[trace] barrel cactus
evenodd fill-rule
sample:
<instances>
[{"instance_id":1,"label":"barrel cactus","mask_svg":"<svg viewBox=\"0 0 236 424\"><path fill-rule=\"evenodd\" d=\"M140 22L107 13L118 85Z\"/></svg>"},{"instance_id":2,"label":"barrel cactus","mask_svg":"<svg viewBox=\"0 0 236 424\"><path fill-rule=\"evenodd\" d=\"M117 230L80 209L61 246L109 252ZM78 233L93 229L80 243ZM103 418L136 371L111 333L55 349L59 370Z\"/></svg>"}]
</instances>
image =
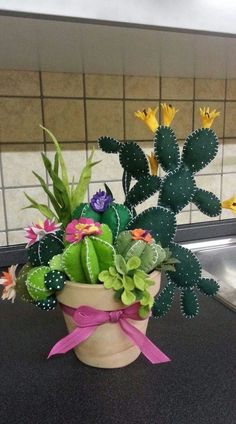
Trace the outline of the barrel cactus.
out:
<instances>
[{"instance_id":1,"label":"barrel cactus","mask_svg":"<svg viewBox=\"0 0 236 424\"><path fill-rule=\"evenodd\" d=\"M78 220L74 220L66 227L66 240L70 243L64 251L62 257L62 261L63 269L72 281L82 283L89 283L94 284L98 282L98 276L100 272L107 269L113 265L115 252L114 248L112 245L112 233L109 227L105 224L101 224L85 217Z\"/></svg>"},{"instance_id":2,"label":"barrel cactus","mask_svg":"<svg viewBox=\"0 0 236 424\"><path fill-rule=\"evenodd\" d=\"M133 142L122 143L110 137L100 137L98 142L101 149L107 153L118 153L121 166L123 167L123 187L125 195L125 205L132 211L133 217L127 225L126 230L134 230L138 228L148 229L156 244L160 244L163 248L167 248L178 261L175 266L175 271L166 271L168 282L156 299L153 308L153 316L158 317L166 314L171 306L176 289L180 290L181 311L186 317L190 318L198 314L199 307L195 289L206 295L213 295L217 292L219 287L216 281L202 278L200 264L194 253L174 242L176 231L176 215L187 205L191 202L195 204L201 212L211 217L219 215L221 211L221 205L219 199L212 193L197 187L194 175L210 163L215 157L218 147L218 141L215 133L210 127L219 113L208 109L201 110L202 127L191 133L186 139L181 157L179 146L175 135L170 125L177 111L170 105L163 104L162 108L164 125L159 125L155 117L155 111L150 110L138 111L135 115L146 123L154 133L152 162L155 156L156 161L166 173L162 179L156 173L150 172L150 166L144 152L138 144ZM136 216L135 207L159 191L158 204L145 210ZM136 180L135 185L130 189L131 178ZM151 170L156 167L151 166Z\"/></svg>"},{"instance_id":3,"label":"barrel cactus","mask_svg":"<svg viewBox=\"0 0 236 424\"><path fill-rule=\"evenodd\" d=\"M154 240L151 236L149 232L141 229L136 229L132 231L127 231L121 232L119 236L115 245L116 252L124 257L127 262L132 256L139 257L140 261L140 268L147 273L149 273L157 267L159 263L163 262L165 255L165 251L160 245L156 244Z\"/></svg>"}]
</instances>

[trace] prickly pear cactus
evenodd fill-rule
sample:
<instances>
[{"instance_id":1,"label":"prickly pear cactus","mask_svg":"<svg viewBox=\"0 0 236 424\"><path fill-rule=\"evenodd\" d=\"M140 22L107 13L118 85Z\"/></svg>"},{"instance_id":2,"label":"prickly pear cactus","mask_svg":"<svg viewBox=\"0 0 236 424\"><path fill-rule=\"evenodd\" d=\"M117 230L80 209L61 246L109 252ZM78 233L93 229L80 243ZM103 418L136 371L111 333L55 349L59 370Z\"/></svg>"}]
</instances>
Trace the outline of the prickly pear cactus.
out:
<instances>
[{"instance_id":1,"label":"prickly pear cactus","mask_svg":"<svg viewBox=\"0 0 236 424\"><path fill-rule=\"evenodd\" d=\"M158 317L165 315L170 309L176 290L180 291L181 312L188 318L194 317L198 313L199 307L196 293L196 289L205 295L212 296L218 291L217 281L201 278L201 266L195 255L190 251L174 242L176 231L176 215L187 205L192 202L198 207L200 211L209 216L218 216L221 211L221 205L219 199L212 193L198 188L194 178L195 173L207 166L214 158L217 152L218 146L217 138L213 130L209 128L209 120L218 115L214 111L210 113L204 109L206 126L191 133L186 139L181 157L178 143L174 132L169 126L169 115L164 116L165 125L157 126L154 137L153 146L156 159L158 163L166 173L163 178L150 174L146 156L138 144L132 142L122 143L107 137L101 137L98 141L100 148L107 153L119 153L120 165L124 168L123 179L123 187L126 198L124 203L133 213L133 217L127 225L127 230L138 228L144 228L150 232L156 243L160 243L162 247L169 249L174 257L180 261L175 267L175 272L171 271L166 272L168 282L155 301L153 308L153 316ZM134 207L159 191L158 205L145 210L136 216ZM136 184L130 189L131 178L137 179ZM171 106L165 106L166 110L172 113ZM119 247L119 237L116 243ZM143 116L143 120L147 119Z\"/></svg>"},{"instance_id":2,"label":"prickly pear cactus","mask_svg":"<svg viewBox=\"0 0 236 424\"><path fill-rule=\"evenodd\" d=\"M100 235L88 236L84 237L81 241L72 243L63 251L62 259L63 269L72 281L82 283L89 283L94 284L98 282L98 276L100 272L109 268L114 263L115 251L112 245L112 234L109 228L106 224L101 224L102 234Z\"/></svg>"}]
</instances>

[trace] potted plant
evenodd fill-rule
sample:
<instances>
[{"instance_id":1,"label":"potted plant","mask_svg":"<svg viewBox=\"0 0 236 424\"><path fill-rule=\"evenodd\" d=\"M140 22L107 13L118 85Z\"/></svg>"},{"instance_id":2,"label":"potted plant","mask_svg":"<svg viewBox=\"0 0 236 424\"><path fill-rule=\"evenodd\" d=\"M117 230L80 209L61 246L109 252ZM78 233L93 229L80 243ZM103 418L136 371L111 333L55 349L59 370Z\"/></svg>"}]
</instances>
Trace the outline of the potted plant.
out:
<instances>
[{"instance_id":1,"label":"potted plant","mask_svg":"<svg viewBox=\"0 0 236 424\"><path fill-rule=\"evenodd\" d=\"M14 300L16 293L23 299L46 311L53 310L58 302L65 318L69 333L53 347L49 355L64 353L73 348L79 359L89 365L107 368L121 367L135 360L141 351L153 363L166 362L170 359L149 341L145 335L150 314L157 318L165 315L171 307L175 292L180 291L181 312L188 318L194 317L199 311L196 289L208 296L214 295L219 288L215 280L201 277L201 265L193 253L174 241L176 230L176 216L189 202L193 202L202 212L210 216L215 216L221 213L221 203L213 193L197 188L193 175L206 166L216 156L218 145L217 137L210 127L219 113L208 109L201 109L202 127L191 133L186 140L181 157L178 143L170 125L177 111L170 105L162 104L163 125L159 125L155 116L157 109L149 109L136 112L137 117L145 122L154 133L153 151L147 158L139 145L133 142L122 143L110 137L99 137L98 144L104 153L118 154L123 171L122 185L125 197L124 204L117 204L108 186L94 194L88 204L84 199L91 177L94 151L90 156L77 184L70 185L67 170L59 144L53 134L44 127L54 143L56 151L53 163L42 153L43 163L52 181L52 191L38 174L34 173L48 197L51 207L39 203L27 195L31 207L41 212L47 219L26 229L28 261L17 274L15 265L2 275L0 282L4 286L2 298ZM156 206L150 207L137 214L136 207L158 192L159 196ZM159 294L161 270L166 273L167 283ZM164 177L157 176L159 165L165 172Z\"/></svg>"}]
</instances>

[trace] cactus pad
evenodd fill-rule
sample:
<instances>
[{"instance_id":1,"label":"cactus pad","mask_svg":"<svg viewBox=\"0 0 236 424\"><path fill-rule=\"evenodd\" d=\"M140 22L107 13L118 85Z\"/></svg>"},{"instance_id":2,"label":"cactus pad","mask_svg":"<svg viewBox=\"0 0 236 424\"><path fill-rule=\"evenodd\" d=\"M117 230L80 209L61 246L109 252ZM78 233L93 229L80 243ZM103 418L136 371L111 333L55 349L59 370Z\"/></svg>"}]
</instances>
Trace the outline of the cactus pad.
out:
<instances>
[{"instance_id":1,"label":"cactus pad","mask_svg":"<svg viewBox=\"0 0 236 424\"><path fill-rule=\"evenodd\" d=\"M159 204L167 208L169 208L175 213L180 212L192 199L194 195L196 188L194 179L191 172L186 168L182 167L174 171L167 173L162 182L160 190L159 199Z\"/></svg>"},{"instance_id":2,"label":"cactus pad","mask_svg":"<svg viewBox=\"0 0 236 424\"><path fill-rule=\"evenodd\" d=\"M215 295L218 291L220 286L219 285L214 279L202 278L201 278L197 285L199 290L201 291L201 293L207 296L211 296Z\"/></svg>"},{"instance_id":3,"label":"cactus pad","mask_svg":"<svg viewBox=\"0 0 236 424\"><path fill-rule=\"evenodd\" d=\"M170 309L173 302L175 290L176 288L175 284L171 282L169 282L164 288L161 292L156 298L152 309L152 315L157 318L166 315Z\"/></svg>"},{"instance_id":4,"label":"cactus pad","mask_svg":"<svg viewBox=\"0 0 236 424\"><path fill-rule=\"evenodd\" d=\"M56 308L57 302L55 295L51 295L43 300L37 301L34 302L35 306L36 306L41 309L47 311L54 310Z\"/></svg>"},{"instance_id":5,"label":"cactus pad","mask_svg":"<svg viewBox=\"0 0 236 424\"><path fill-rule=\"evenodd\" d=\"M180 299L181 305L181 311L184 316L188 318L192 318L198 314L199 310L199 306L196 294L195 293L192 288L188 288L186 289L181 291Z\"/></svg>"},{"instance_id":6,"label":"cactus pad","mask_svg":"<svg viewBox=\"0 0 236 424\"><path fill-rule=\"evenodd\" d=\"M65 273L58 270L51 270L45 275L44 280L46 289L47 289L50 291L57 291L62 290L64 286L67 279L67 277Z\"/></svg>"},{"instance_id":7,"label":"cactus pad","mask_svg":"<svg viewBox=\"0 0 236 424\"><path fill-rule=\"evenodd\" d=\"M214 131L208 128L200 128L195 131L187 137L183 149L182 158L182 162L194 173L198 172L209 164L213 160L217 153L218 149L218 140Z\"/></svg>"},{"instance_id":8,"label":"cactus pad","mask_svg":"<svg viewBox=\"0 0 236 424\"><path fill-rule=\"evenodd\" d=\"M156 156L159 163L166 172L175 170L180 164L180 153L178 143L175 135L173 131L170 127L164 126L159 126L155 134L154 141L154 151Z\"/></svg>"},{"instance_id":9,"label":"cactus pad","mask_svg":"<svg viewBox=\"0 0 236 424\"><path fill-rule=\"evenodd\" d=\"M122 178L122 185L125 196L128 194L130 187L132 176L130 173L124 170Z\"/></svg>"},{"instance_id":10,"label":"cactus pad","mask_svg":"<svg viewBox=\"0 0 236 424\"><path fill-rule=\"evenodd\" d=\"M139 204L145 201L159 190L161 184L161 180L160 177L156 176L146 175L148 176L141 177L132 188L126 196L125 205L129 207L134 207Z\"/></svg>"},{"instance_id":11,"label":"cactus pad","mask_svg":"<svg viewBox=\"0 0 236 424\"><path fill-rule=\"evenodd\" d=\"M129 172L132 176L134 178L138 180L141 177L145 175L149 175L149 168L148 161L143 151L139 145L133 142L128 142L123 145L123 146L119 156L120 156L120 162L125 171Z\"/></svg>"},{"instance_id":12,"label":"cactus pad","mask_svg":"<svg viewBox=\"0 0 236 424\"><path fill-rule=\"evenodd\" d=\"M42 266L34 268L28 273L28 275L26 283L27 289L32 299L38 301L43 300L47 297L50 296L51 292L45 287L44 280L45 276L50 270L50 268L46 266Z\"/></svg>"},{"instance_id":13,"label":"cactus pad","mask_svg":"<svg viewBox=\"0 0 236 424\"><path fill-rule=\"evenodd\" d=\"M217 216L221 213L221 203L219 199L212 193L208 191L201 189L197 189L193 198L192 201L199 209L201 212L207 215L212 217Z\"/></svg>"},{"instance_id":14,"label":"cactus pad","mask_svg":"<svg viewBox=\"0 0 236 424\"><path fill-rule=\"evenodd\" d=\"M175 235L176 229L176 221L175 214L171 211L161 206L149 208L142 212L130 221L127 227L127 229L143 228L150 232L156 243L160 243L162 247L167 247L173 239Z\"/></svg>"},{"instance_id":15,"label":"cactus pad","mask_svg":"<svg viewBox=\"0 0 236 424\"><path fill-rule=\"evenodd\" d=\"M108 153L118 153L121 149L123 145L123 144L113 138L107 136L103 136L98 139L98 144L102 151Z\"/></svg>"},{"instance_id":16,"label":"cactus pad","mask_svg":"<svg viewBox=\"0 0 236 424\"><path fill-rule=\"evenodd\" d=\"M169 247L174 258L178 259L180 262L175 265L175 271L168 271L167 274L168 280L176 284L177 287L182 288L186 288L196 286L199 281L201 277L201 267L198 258L189 250L175 243L171 243Z\"/></svg>"}]
</instances>

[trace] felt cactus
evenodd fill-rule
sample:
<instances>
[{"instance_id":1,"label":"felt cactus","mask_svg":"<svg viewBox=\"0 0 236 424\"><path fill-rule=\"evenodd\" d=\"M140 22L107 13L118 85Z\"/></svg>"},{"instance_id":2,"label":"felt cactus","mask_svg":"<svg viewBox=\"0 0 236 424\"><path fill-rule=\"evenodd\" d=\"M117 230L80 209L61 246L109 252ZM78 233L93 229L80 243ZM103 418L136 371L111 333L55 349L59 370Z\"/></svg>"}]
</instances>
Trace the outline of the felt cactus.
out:
<instances>
[{"instance_id":1,"label":"felt cactus","mask_svg":"<svg viewBox=\"0 0 236 424\"><path fill-rule=\"evenodd\" d=\"M217 152L218 144L217 138L214 132L210 127L218 112L207 109L201 109L202 127L191 133L186 139L181 157L178 143L174 132L169 126L177 111L170 105L161 105L164 118L164 125L159 125L153 115L155 111L140 111L135 115L146 123L155 133L153 144L154 153L159 165L166 173L163 178L150 174L147 160L144 153L139 145L133 142L122 143L107 137L101 137L98 141L100 148L107 153L119 153L120 165L124 168L123 181L123 187L126 198L125 205L132 211L133 217L125 228L130 231L139 228L148 229L154 240L164 248L168 248L169 252L176 258L175 272L167 268L166 272L168 283L156 299L153 308L153 315L157 317L163 315L170 309L176 288L181 291L181 310L186 317L192 317L196 315L199 309L195 289L207 295L214 295L218 289L218 284L213 280L207 280L201 277L201 267L195 255L188 250L174 243L176 231L176 215L187 205L192 202L204 213L210 216L218 216L221 211L221 205L219 199L212 193L197 187L194 177L195 173L209 164L214 158ZM136 216L134 207L159 191L158 206L150 207ZM136 184L130 190L130 181L131 177L137 180Z\"/></svg>"},{"instance_id":2,"label":"felt cactus","mask_svg":"<svg viewBox=\"0 0 236 424\"><path fill-rule=\"evenodd\" d=\"M163 261L165 257L165 252L160 245L156 244L148 232L141 229L131 231L127 231L121 232L119 236L115 245L116 252L124 257L126 261L133 256L139 257L140 261L140 268L147 273L149 273L157 267L157 265Z\"/></svg>"},{"instance_id":3,"label":"felt cactus","mask_svg":"<svg viewBox=\"0 0 236 424\"><path fill-rule=\"evenodd\" d=\"M98 277L99 273L113 265L115 252L114 248L112 245L112 233L108 226L105 224L96 223L91 219L80 218L80 220L72 220L73 225L69 224L66 230L71 233L65 238L72 243L65 250L63 253L62 258L63 269L72 281L82 283L89 283L94 284L98 282ZM76 238L76 233L74 238L71 238L71 234L73 230L73 226L78 228L81 224L81 230L80 239ZM90 233L89 228L85 228L86 225L93 227Z\"/></svg>"},{"instance_id":4,"label":"felt cactus","mask_svg":"<svg viewBox=\"0 0 236 424\"><path fill-rule=\"evenodd\" d=\"M60 229L54 233L47 234L43 236L40 240L32 244L27 248L27 252L28 262L33 266L40 266L42 265L47 266L50 260L56 255L62 253L64 248L63 237L63 233Z\"/></svg>"}]
</instances>

